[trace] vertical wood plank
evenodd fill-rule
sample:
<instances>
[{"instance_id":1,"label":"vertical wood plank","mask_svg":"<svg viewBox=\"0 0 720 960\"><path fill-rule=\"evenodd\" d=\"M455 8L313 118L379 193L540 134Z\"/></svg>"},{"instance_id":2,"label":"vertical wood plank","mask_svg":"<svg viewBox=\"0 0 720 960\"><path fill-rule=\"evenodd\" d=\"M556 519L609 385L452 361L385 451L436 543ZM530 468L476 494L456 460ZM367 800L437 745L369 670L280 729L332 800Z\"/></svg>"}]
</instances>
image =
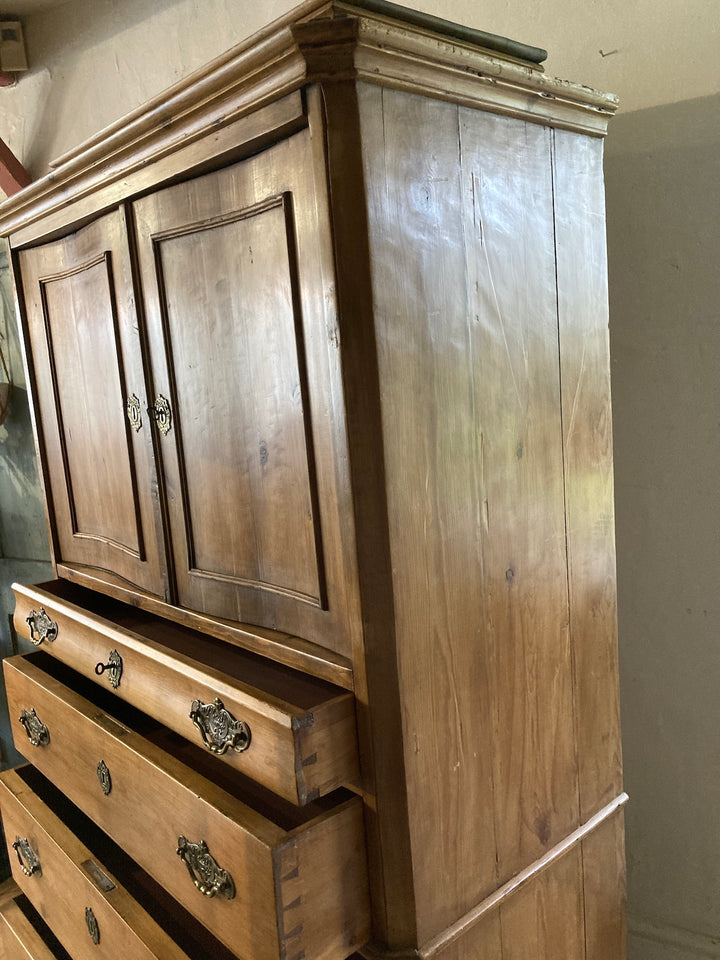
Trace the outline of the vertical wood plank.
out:
<instances>
[{"instance_id":1,"label":"vertical wood plank","mask_svg":"<svg viewBox=\"0 0 720 960\"><path fill-rule=\"evenodd\" d=\"M372 321L372 303L365 192L360 123L360 106L363 114L363 134L371 137L369 149L375 151L382 135L374 122L382 108L379 88L363 88L360 105L354 84L332 84L321 91L326 125L326 143L319 142L316 126L313 133L314 151L326 150L339 309L334 338L340 340L350 468L353 486L353 501L348 511L354 515L358 565L358 583L362 606L362 633L353 649L357 723L366 807L366 830L373 915L373 936L394 949L417 943L416 918L403 749L403 737L393 604L393 583L387 523L385 463L381 443L381 415L376 336ZM318 90L312 90L308 102L317 109ZM365 131L366 119L374 118Z\"/></svg>"},{"instance_id":2,"label":"vertical wood plank","mask_svg":"<svg viewBox=\"0 0 720 960\"><path fill-rule=\"evenodd\" d=\"M622 791L616 620L616 595L611 418L610 399L606 249L602 163L602 141L568 132L554 131L553 168L554 172L559 326L566 495L571 639L574 653L581 817L586 820Z\"/></svg>"},{"instance_id":3,"label":"vertical wood plank","mask_svg":"<svg viewBox=\"0 0 720 960\"><path fill-rule=\"evenodd\" d=\"M494 911L486 916L468 931L464 936L450 944L433 955L432 960L481 960L505 960L502 950L501 935L500 912Z\"/></svg>"},{"instance_id":4,"label":"vertical wood plank","mask_svg":"<svg viewBox=\"0 0 720 960\"><path fill-rule=\"evenodd\" d=\"M586 960L625 960L627 947L624 830L624 815L621 810L615 817L603 824L582 843L586 936Z\"/></svg>"},{"instance_id":5,"label":"vertical wood plank","mask_svg":"<svg viewBox=\"0 0 720 960\"><path fill-rule=\"evenodd\" d=\"M539 875L525 888L502 905L499 912L502 931L502 960L566 960L582 960L585 956L582 880L582 860L580 848L576 848ZM606 960L615 960L615 955L609 952L603 955Z\"/></svg>"},{"instance_id":6,"label":"vertical wood plank","mask_svg":"<svg viewBox=\"0 0 720 960\"><path fill-rule=\"evenodd\" d=\"M579 825L567 600L563 475L549 130L396 92L361 91L375 320L377 334L399 668L404 709L404 745L420 943L434 935Z\"/></svg>"},{"instance_id":7,"label":"vertical wood plank","mask_svg":"<svg viewBox=\"0 0 720 960\"><path fill-rule=\"evenodd\" d=\"M479 443L481 523L477 534L482 544L481 587L486 599L484 625L493 694L493 773L499 882L504 882L579 825L571 659L568 626L563 477L549 129L462 108L460 112L467 252L468 322L474 370L474 412Z\"/></svg>"},{"instance_id":8,"label":"vertical wood plank","mask_svg":"<svg viewBox=\"0 0 720 960\"><path fill-rule=\"evenodd\" d=\"M483 591L479 573L481 566L478 438L473 409L473 371L469 355L457 107L385 90L360 90L382 413L383 448L387 471L389 523L405 756L419 942L423 942L455 919L495 886L489 679L483 632Z\"/></svg>"}]
</instances>

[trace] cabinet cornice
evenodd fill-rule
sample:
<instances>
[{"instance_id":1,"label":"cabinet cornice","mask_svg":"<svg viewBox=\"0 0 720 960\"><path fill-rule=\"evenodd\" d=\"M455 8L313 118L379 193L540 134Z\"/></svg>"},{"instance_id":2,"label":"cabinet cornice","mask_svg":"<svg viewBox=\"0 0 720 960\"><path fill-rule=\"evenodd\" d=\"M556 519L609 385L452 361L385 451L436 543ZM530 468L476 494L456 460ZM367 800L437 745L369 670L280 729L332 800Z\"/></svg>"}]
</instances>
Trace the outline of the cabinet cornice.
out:
<instances>
[{"instance_id":1,"label":"cabinet cornice","mask_svg":"<svg viewBox=\"0 0 720 960\"><path fill-rule=\"evenodd\" d=\"M438 33L427 26L434 18L419 23L387 15L397 7L368 0L368 6L309 0L256 34L55 160L49 173L0 205L0 234L10 236L14 246L32 243L69 223L77 222L177 175L177 170L207 162L274 130L281 134L304 123L304 109L299 91L310 84L358 81L416 93L534 122L603 137L618 98L545 75L537 63L478 45L467 38L480 32L459 30L460 37L449 35L453 25L437 20ZM258 121L241 130L234 125L255 113ZM496 37L513 51L534 50ZM27 228L49 217L41 231ZM264 120L261 109L272 106L272 116ZM62 212L72 204L74 212L65 219ZM94 201L74 206L92 194Z\"/></svg>"}]
</instances>

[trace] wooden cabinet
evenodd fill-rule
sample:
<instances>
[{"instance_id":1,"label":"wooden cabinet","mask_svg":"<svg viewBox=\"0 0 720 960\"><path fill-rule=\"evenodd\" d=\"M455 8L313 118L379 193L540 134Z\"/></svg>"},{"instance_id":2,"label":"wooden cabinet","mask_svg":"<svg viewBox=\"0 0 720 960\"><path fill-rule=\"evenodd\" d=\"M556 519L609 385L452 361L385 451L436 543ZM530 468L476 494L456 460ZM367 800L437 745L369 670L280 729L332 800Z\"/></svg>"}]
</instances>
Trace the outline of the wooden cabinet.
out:
<instances>
[{"instance_id":1,"label":"wooden cabinet","mask_svg":"<svg viewBox=\"0 0 720 960\"><path fill-rule=\"evenodd\" d=\"M619 739L602 143L615 98L544 76L536 50L370 0L350 4L312 0L63 159L52 174L0 206L0 227L11 241L58 580L16 589L15 629L42 649L4 668L18 746L35 766L4 777L0 805L11 822L20 796L53 811L117 883L188 956L340 960L352 953L445 960L482 957L618 960L624 955L621 761ZM73 957L85 955L51 913L50 898L14 858L18 881ZM56 881L74 902L75 880Z\"/></svg>"}]
</instances>

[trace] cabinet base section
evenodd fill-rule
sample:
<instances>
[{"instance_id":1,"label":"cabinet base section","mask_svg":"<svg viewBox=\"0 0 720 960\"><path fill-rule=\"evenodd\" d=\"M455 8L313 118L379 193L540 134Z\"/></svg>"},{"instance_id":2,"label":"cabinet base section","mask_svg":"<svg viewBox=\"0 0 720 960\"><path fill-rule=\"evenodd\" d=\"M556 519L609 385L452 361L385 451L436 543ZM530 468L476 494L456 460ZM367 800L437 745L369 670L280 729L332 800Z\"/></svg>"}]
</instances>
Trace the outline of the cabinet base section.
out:
<instances>
[{"instance_id":1,"label":"cabinet base section","mask_svg":"<svg viewBox=\"0 0 720 960\"><path fill-rule=\"evenodd\" d=\"M589 960L623 960L626 954L624 833L622 809L629 797L622 793L571 834L496 890L456 922L420 946L393 950L373 942L362 949L361 956L366 960L436 960L500 960L504 957L524 955L531 944L535 960L558 960L571 956L582 956Z\"/></svg>"}]
</instances>

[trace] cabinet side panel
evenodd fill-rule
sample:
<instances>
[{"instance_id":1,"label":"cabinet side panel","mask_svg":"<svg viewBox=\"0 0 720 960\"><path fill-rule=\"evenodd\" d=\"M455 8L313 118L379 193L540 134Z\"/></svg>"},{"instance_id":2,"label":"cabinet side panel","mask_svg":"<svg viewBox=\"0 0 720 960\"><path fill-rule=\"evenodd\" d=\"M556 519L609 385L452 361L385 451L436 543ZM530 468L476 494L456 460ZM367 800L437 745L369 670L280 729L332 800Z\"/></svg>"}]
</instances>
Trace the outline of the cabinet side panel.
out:
<instances>
[{"instance_id":1,"label":"cabinet side panel","mask_svg":"<svg viewBox=\"0 0 720 960\"><path fill-rule=\"evenodd\" d=\"M581 818L587 820L622 791L616 622L616 590L607 287L604 202L602 171L602 141L558 130L553 133L560 359L565 467L571 639L574 655Z\"/></svg>"},{"instance_id":2,"label":"cabinet side panel","mask_svg":"<svg viewBox=\"0 0 720 960\"><path fill-rule=\"evenodd\" d=\"M622 812L603 824L582 842L586 936L586 960L623 960L626 956L626 940L627 936L625 916L626 907L624 830L624 816Z\"/></svg>"},{"instance_id":3,"label":"cabinet side panel","mask_svg":"<svg viewBox=\"0 0 720 960\"><path fill-rule=\"evenodd\" d=\"M373 283L396 623L419 942L433 936L578 826L578 809L568 617L549 130L394 91L361 92Z\"/></svg>"},{"instance_id":4,"label":"cabinet side panel","mask_svg":"<svg viewBox=\"0 0 720 960\"><path fill-rule=\"evenodd\" d=\"M575 848L541 873L500 908L503 949L503 960L526 960L530 954L534 960L559 960L566 957L581 960L585 957L584 908L582 886L582 856L579 848ZM615 956L607 953L607 960Z\"/></svg>"}]
</instances>

